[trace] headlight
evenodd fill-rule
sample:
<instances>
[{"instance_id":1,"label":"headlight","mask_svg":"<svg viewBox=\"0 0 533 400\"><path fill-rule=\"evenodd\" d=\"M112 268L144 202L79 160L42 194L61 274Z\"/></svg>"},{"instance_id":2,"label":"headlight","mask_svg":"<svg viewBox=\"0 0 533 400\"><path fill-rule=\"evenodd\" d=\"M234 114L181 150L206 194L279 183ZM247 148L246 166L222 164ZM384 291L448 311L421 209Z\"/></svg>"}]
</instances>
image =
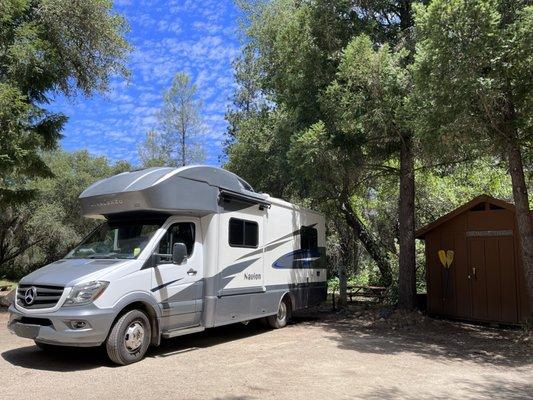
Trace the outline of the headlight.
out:
<instances>
[{"instance_id":1,"label":"headlight","mask_svg":"<svg viewBox=\"0 0 533 400\"><path fill-rule=\"evenodd\" d=\"M85 283L74 286L68 296L64 304L64 305L69 306L89 304L98 298L108 286L110 282L102 281L94 281Z\"/></svg>"}]
</instances>

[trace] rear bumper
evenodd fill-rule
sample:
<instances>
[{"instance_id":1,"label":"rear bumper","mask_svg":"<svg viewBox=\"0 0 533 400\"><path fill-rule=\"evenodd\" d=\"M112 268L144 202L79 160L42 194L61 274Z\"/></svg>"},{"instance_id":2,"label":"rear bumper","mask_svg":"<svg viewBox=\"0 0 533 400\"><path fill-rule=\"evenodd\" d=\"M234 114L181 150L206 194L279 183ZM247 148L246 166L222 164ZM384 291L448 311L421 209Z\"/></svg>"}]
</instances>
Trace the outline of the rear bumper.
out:
<instances>
[{"instance_id":1,"label":"rear bumper","mask_svg":"<svg viewBox=\"0 0 533 400\"><path fill-rule=\"evenodd\" d=\"M8 329L18 336L35 340L43 343L67 346L87 347L98 346L104 342L111 326L117 314L112 309L108 310L100 309L93 305L67 308L61 308L55 312L39 314L26 314L11 305L9 309L10 316L8 324ZM86 326L79 329L75 329L69 324L73 321L82 321L86 322Z\"/></svg>"}]
</instances>

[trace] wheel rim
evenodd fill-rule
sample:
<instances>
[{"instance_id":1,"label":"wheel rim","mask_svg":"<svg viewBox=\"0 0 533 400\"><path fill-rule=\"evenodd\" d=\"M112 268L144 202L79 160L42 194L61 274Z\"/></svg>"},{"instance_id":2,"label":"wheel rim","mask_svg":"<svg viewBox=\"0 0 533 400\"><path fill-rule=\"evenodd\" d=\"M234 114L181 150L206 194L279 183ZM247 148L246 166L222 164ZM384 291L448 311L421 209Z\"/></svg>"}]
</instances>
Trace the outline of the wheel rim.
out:
<instances>
[{"instance_id":1,"label":"wheel rim","mask_svg":"<svg viewBox=\"0 0 533 400\"><path fill-rule=\"evenodd\" d=\"M125 345L127 349L131 352L138 350L142 346L145 334L145 331L143 326L139 321L135 321L130 324L126 330L124 340Z\"/></svg>"},{"instance_id":2,"label":"wheel rim","mask_svg":"<svg viewBox=\"0 0 533 400\"><path fill-rule=\"evenodd\" d=\"M278 311L277 317L279 321L281 321L285 319L287 314L287 307L285 303L285 302L282 301L280 304Z\"/></svg>"}]
</instances>

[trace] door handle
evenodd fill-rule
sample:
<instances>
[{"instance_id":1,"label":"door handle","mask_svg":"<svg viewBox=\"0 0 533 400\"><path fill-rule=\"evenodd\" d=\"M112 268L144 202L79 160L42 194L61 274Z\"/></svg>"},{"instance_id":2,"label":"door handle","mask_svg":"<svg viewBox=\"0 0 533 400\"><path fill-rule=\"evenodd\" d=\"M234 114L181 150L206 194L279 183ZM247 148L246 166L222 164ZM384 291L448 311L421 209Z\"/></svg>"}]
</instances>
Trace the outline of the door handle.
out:
<instances>
[{"instance_id":1,"label":"door handle","mask_svg":"<svg viewBox=\"0 0 533 400\"><path fill-rule=\"evenodd\" d=\"M472 275L474 279L477 279L476 273L476 269L474 266L472 269Z\"/></svg>"},{"instance_id":2,"label":"door handle","mask_svg":"<svg viewBox=\"0 0 533 400\"><path fill-rule=\"evenodd\" d=\"M196 275L197 273L197 271L191 268L187 271L188 276L189 275Z\"/></svg>"}]
</instances>

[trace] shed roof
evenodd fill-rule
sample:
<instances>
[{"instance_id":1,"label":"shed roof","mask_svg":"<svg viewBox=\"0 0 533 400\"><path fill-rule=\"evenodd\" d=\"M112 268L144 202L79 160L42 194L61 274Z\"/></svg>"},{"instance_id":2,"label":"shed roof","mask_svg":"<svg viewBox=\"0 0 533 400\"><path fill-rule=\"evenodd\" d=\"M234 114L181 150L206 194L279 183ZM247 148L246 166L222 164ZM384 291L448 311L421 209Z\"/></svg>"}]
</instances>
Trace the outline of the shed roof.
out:
<instances>
[{"instance_id":1,"label":"shed roof","mask_svg":"<svg viewBox=\"0 0 533 400\"><path fill-rule=\"evenodd\" d=\"M508 202L484 194L476 197L470 201L421 228L415 233L416 238L423 239L427 233L431 231L444 223L465 212L468 211L482 203L487 203L492 204L498 207L509 210L513 212L515 211L515 205Z\"/></svg>"}]
</instances>

